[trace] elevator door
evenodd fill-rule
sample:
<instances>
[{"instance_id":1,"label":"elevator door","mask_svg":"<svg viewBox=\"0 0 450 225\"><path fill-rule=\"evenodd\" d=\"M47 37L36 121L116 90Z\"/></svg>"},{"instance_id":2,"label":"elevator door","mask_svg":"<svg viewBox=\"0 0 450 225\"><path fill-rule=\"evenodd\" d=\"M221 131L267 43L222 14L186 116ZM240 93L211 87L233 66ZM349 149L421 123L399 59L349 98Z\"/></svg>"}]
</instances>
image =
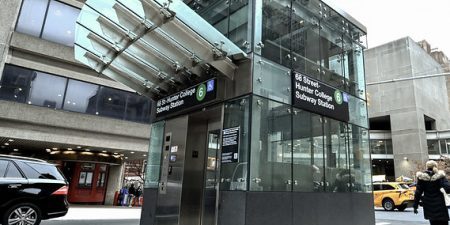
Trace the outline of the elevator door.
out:
<instances>
[{"instance_id":1,"label":"elevator door","mask_svg":"<svg viewBox=\"0 0 450 225\"><path fill-rule=\"evenodd\" d=\"M202 209L202 216L201 225L216 225L217 223L218 194L218 190L219 169L220 137L220 130L208 131L207 152L205 162L205 173L203 194Z\"/></svg>"}]
</instances>

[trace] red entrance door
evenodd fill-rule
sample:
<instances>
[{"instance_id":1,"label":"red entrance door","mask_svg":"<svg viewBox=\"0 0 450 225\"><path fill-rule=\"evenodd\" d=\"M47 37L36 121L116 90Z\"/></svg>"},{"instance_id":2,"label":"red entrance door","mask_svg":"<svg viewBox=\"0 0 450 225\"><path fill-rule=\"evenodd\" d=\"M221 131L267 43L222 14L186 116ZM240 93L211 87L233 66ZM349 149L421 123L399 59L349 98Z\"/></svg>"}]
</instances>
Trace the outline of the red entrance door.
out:
<instances>
[{"instance_id":1,"label":"red entrance door","mask_svg":"<svg viewBox=\"0 0 450 225\"><path fill-rule=\"evenodd\" d=\"M68 199L70 203L84 203L99 204L103 204L105 199L108 169L108 165L104 164L88 163L75 163L73 171L72 179L70 179L69 195Z\"/></svg>"}]
</instances>

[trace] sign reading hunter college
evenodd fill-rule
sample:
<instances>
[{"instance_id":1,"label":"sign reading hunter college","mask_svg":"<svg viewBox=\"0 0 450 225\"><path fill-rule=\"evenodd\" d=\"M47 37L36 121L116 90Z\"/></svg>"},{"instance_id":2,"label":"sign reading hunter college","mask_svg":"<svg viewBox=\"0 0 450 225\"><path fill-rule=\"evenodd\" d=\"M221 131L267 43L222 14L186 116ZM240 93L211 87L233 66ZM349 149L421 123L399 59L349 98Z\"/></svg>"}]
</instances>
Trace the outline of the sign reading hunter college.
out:
<instances>
[{"instance_id":1,"label":"sign reading hunter college","mask_svg":"<svg viewBox=\"0 0 450 225\"><path fill-rule=\"evenodd\" d=\"M341 91L309 77L300 73L295 72L292 76L293 80L292 82L293 88L293 106L298 108L303 109L329 117L342 121L349 121L349 114L348 97L347 93Z\"/></svg>"},{"instance_id":2,"label":"sign reading hunter college","mask_svg":"<svg viewBox=\"0 0 450 225\"><path fill-rule=\"evenodd\" d=\"M161 99L157 101L156 108L156 117L162 116L195 106L215 99L216 97L217 81L216 79L212 79L196 85L192 87L188 88L170 96Z\"/></svg>"}]
</instances>

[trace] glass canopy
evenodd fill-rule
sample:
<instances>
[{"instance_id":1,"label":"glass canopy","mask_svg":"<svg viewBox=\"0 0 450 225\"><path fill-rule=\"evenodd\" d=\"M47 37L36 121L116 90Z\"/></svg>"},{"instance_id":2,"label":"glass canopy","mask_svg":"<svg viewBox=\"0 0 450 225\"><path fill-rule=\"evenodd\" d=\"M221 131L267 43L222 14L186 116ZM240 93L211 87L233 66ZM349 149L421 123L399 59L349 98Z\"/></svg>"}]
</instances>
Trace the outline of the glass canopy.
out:
<instances>
[{"instance_id":1,"label":"glass canopy","mask_svg":"<svg viewBox=\"0 0 450 225\"><path fill-rule=\"evenodd\" d=\"M219 73L232 78L236 67L230 58L246 56L243 51L180 0L88 0L83 7L76 24L75 50L75 58L98 72L130 87L139 93L154 99L166 96L185 87L206 79Z\"/></svg>"}]
</instances>

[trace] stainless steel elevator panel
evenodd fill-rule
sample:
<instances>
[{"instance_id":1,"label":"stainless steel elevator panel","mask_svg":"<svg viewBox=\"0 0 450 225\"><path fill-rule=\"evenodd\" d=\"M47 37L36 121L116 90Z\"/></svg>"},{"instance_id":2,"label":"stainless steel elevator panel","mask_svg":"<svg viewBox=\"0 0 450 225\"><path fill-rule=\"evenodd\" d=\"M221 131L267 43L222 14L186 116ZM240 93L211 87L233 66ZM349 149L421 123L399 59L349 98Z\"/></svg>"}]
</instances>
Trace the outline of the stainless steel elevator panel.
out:
<instances>
[{"instance_id":1,"label":"stainless steel elevator panel","mask_svg":"<svg viewBox=\"0 0 450 225\"><path fill-rule=\"evenodd\" d=\"M188 135L186 147L186 151L184 176L182 190L180 221L180 225L215 225L216 205L216 194L217 188L206 187L206 185L212 185L217 186L217 182L206 182L207 175L211 175L207 170L208 151L210 138L209 137L211 130L220 135L222 112L222 107L215 107L215 108L200 112L194 113L189 116Z\"/></svg>"},{"instance_id":2,"label":"stainless steel elevator panel","mask_svg":"<svg viewBox=\"0 0 450 225\"><path fill-rule=\"evenodd\" d=\"M218 184L219 174L218 175L220 148L220 138L222 122L222 105L174 119L166 120L161 167L160 180L158 192L158 199L156 213L156 225L217 225Z\"/></svg>"},{"instance_id":3,"label":"stainless steel elevator panel","mask_svg":"<svg viewBox=\"0 0 450 225\"><path fill-rule=\"evenodd\" d=\"M182 187L184 168L184 163L188 124L188 116L184 116L166 121L165 128L165 133L161 166L160 182L159 187L156 214L156 225L179 225L180 204L182 193Z\"/></svg>"}]
</instances>

